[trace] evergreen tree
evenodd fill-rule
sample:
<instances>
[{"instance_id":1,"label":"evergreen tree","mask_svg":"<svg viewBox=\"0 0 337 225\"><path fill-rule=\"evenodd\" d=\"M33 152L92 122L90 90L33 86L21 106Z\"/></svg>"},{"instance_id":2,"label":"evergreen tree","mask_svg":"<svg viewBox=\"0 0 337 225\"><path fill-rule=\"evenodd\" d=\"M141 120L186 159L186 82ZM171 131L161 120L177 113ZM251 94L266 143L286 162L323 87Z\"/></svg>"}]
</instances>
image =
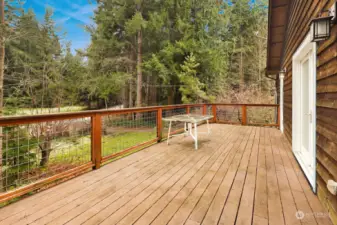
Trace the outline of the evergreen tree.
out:
<instances>
[{"instance_id":1,"label":"evergreen tree","mask_svg":"<svg viewBox=\"0 0 337 225\"><path fill-rule=\"evenodd\" d=\"M4 70L5 50L5 37L3 36L4 32L5 20L4 21L5 15L4 16L5 10L5 5L4 0L0 0L0 116L2 116L3 106L3 90ZM1 138L0 145L0 192L4 191L3 190L2 179L2 140ZM2 135L2 128L0 128L0 135Z\"/></svg>"},{"instance_id":2,"label":"evergreen tree","mask_svg":"<svg viewBox=\"0 0 337 225\"><path fill-rule=\"evenodd\" d=\"M7 106L19 107L30 104L37 109L43 107L59 107L71 104L86 104L91 108L91 101L96 102L98 109L121 103L126 107L155 104L174 104L183 102L185 84L181 79L186 59L193 54L195 61L199 66L195 68L194 83L199 85L193 95L198 95L198 89L205 93L205 101L213 100L212 96L218 96L227 91L256 85L263 91L269 89L263 74L265 64L266 50L267 0L254 1L246 0L221 1L203 0L98 0L94 17L95 26L87 26L92 39L88 50L76 55L71 55L70 46L61 46L52 17L52 11L47 9L44 22L38 22L32 10L12 14L11 27L21 35L6 42L6 61L5 96ZM73 85L75 80L80 81L80 85Z\"/></svg>"},{"instance_id":3,"label":"evergreen tree","mask_svg":"<svg viewBox=\"0 0 337 225\"><path fill-rule=\"evenodd\" d=\"M197 68L201 65L198 63L196 63L196 59L194 55L191 53L191 55L186 57L186 59L184 63L185 64L181 66L182 70L182 71L179 75L180 83L183 85L179 88L182 94L182 99L183 103L194 103L198 101L198 99L206 100L210 99L206 96L206 94L202 89L205 85L199 81L200 80L196 78L197 72Z\"/></svg>"},{"instance_id":4,"label":"evergreen tree","mask_svg":"<svg viewBox=\"0 0 337 225\"><path fill-rule=\"evenodd\" d=\"M7 66L6 72L7 76L6 81L9 88L6 95L16 107L32 107L36 113L42 113L45 107L49 108L60 107L63 103L63 99L67 97L62 87L64 81L62 71L62 50L59 37L56 33L56 28L52 16L53 13L51 9L46 9L44 20L42 24L37 21L34 12L31 10L22 13L15 22L16 33L21 33L17 37L9 40L6 46L7 50L6 58ZM52 147L51 143L54 135L52 127L57 126L60 131L65 125L61 122L58 124L53 124L47 123L32 125L32 133L25 135L30 135L41 140L39 147L41 154L41 158L40 165L43 166L47 165Z\"/></svg>"}]
</instances>

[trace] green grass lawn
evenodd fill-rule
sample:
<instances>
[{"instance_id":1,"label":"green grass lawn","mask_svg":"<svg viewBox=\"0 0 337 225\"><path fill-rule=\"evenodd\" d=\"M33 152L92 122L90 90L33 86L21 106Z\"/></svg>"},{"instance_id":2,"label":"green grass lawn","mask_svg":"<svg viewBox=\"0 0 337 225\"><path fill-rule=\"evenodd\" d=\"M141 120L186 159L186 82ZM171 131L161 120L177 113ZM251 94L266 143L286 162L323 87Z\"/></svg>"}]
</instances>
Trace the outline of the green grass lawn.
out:
<instances>
[{"instance_id":1,"label":"green grass lawn","mask_svg":"<svg viewBox=\"0 0 337 225\"><path fill-rule=\"evenodd\" d=\"M103 156L108 156L106 155L114 154L126 149L156 138L156 131L154 130L155 131L151 131L133 132L119 133L118 135L108 136L104 136L102 146L102 152Z\"/></svg>"},{"instance_id":2,"label":"green grass lawn","mask_svg":"<svg viewBox=\"0 0 337 225\"><path fill-rule=\"evenodd\" d=\"M81 111L85 110L85 107L81 106L66 106L68 107L52 108L35 108L37 109L31 108L17 108L5 107L4 110L4 115L8 116L21 115L29 115L46 114L55 113L74 112Z\"/></svg>"},{"instance_id":3,"label":"green grass lawn","mask_svg":"<svg viewBox=\"0 0 337 225\"><path fill-rule=\"evenodd\" d=\"M55 149L51 152L50 161L51 164L58 164L62 163L71 164L79 164L89 162L91 158L91 147L90 136L84 136L74 140L76 141L67 139L63 140L58 140L54 141L53 145ZM112 135L107 135L103 136L102 147L102 157L106 156L120 152L126 149L156 138L156 131L154 128L153 130L137 132L122 132Z\"/></svg>"}]
</instances>

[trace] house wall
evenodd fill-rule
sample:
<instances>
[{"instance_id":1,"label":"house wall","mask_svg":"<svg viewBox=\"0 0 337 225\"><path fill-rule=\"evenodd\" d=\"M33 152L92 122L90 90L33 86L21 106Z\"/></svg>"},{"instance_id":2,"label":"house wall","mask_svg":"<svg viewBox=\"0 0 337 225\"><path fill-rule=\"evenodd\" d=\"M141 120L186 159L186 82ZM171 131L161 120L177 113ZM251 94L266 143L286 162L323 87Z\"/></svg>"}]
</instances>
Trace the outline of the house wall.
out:
<instances>
[{"instance_id":1,"label":"house wall","mask_svg":"<svg viewBox=\"0 0 337 225\"><path fill-rule=\"evenodd\" d=\"M317 193L322 203L329 211L335 225L337 222L337 197L330 194L326 188L326 184L329 179L337 181L337 25L335 24L332 29L332 34L329 40L318 43L317 54L317 182L318 188ZM309 29L310 20L317 17L322 10L327 10L337 0L293 0L290 8L289 17L284 48L283 57L282 68L286 68L287 72L285 77L284 98L284 111L285 133L286 137L291 141L292 133L292 57L308 33Z\"/></svg>"}]
</instances>

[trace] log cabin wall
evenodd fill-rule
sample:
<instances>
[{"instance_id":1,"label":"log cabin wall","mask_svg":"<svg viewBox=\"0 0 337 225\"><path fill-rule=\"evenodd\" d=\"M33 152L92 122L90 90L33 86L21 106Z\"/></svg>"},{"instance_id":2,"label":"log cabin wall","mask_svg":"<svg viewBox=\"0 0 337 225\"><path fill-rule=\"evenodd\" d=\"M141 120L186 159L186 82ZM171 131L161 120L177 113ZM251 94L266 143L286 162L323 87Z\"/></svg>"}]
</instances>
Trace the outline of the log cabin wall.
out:
<instances>
[{"instance_id":1,"label":"log cabin wall","mask_svg":"<svg viewBox=\"0 0 337 225\"><path fill-rule=\"evenodd\" d=\"M317 156L317 193L319 198L323 204L329 211L334 224L337 224L337 197L330 194L326 187L327 181L330 179L337 181L337 25L335 24L332 29L331 35L330 39L318 43L317 48L317 124L316 132L317 134L317 142L316 146ZM292 137L292 57L308 33L311 19L318 17L321 11L329 9L336 0L293 0L289 7L287 27L285 35L285 40L283 48L283 55L281 64L281 68L286 68L286 74L284 82L284 124L285 134L290 142Z\"/></svg>"}]
</instances>

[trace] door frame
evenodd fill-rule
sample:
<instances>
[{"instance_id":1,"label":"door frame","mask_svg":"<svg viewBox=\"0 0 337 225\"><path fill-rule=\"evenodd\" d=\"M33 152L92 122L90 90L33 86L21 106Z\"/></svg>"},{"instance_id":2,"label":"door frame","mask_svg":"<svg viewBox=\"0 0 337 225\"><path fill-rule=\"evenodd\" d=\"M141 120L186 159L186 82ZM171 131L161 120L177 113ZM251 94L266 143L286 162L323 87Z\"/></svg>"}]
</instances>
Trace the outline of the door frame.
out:
<instances>
[{"instance_id":1,"label":"door frame","mask_svg":"<svg viewBox=\"0 0 337 225\"><path fill-rule=\"evenodd\" d=\"M316 88L317 66L316 62L317 52L317 47L316 42L311 42L311 37L310 32L304 40L293 56L292 61L292 101L292 148L294 154L313 190L316 194L316 126ZM309 102L311 102L311 106L310 108L311 114L311 118L312 122L308 125L312 127L312 130L309 135L309 141L310 139L309 147L312 152L311 158L312 162L312 167L307 166L303 160L300 153L301 152L302 144L301 126L302 116L301 109L302 111L301 101L302 91L301 84L302 77L301 76L301 65L302 60L306 58L309 53L311 53L309 66L309 70L312 72L312 76L309 80L310 84L309 91Z\"/></svg>"}]
</instances>

